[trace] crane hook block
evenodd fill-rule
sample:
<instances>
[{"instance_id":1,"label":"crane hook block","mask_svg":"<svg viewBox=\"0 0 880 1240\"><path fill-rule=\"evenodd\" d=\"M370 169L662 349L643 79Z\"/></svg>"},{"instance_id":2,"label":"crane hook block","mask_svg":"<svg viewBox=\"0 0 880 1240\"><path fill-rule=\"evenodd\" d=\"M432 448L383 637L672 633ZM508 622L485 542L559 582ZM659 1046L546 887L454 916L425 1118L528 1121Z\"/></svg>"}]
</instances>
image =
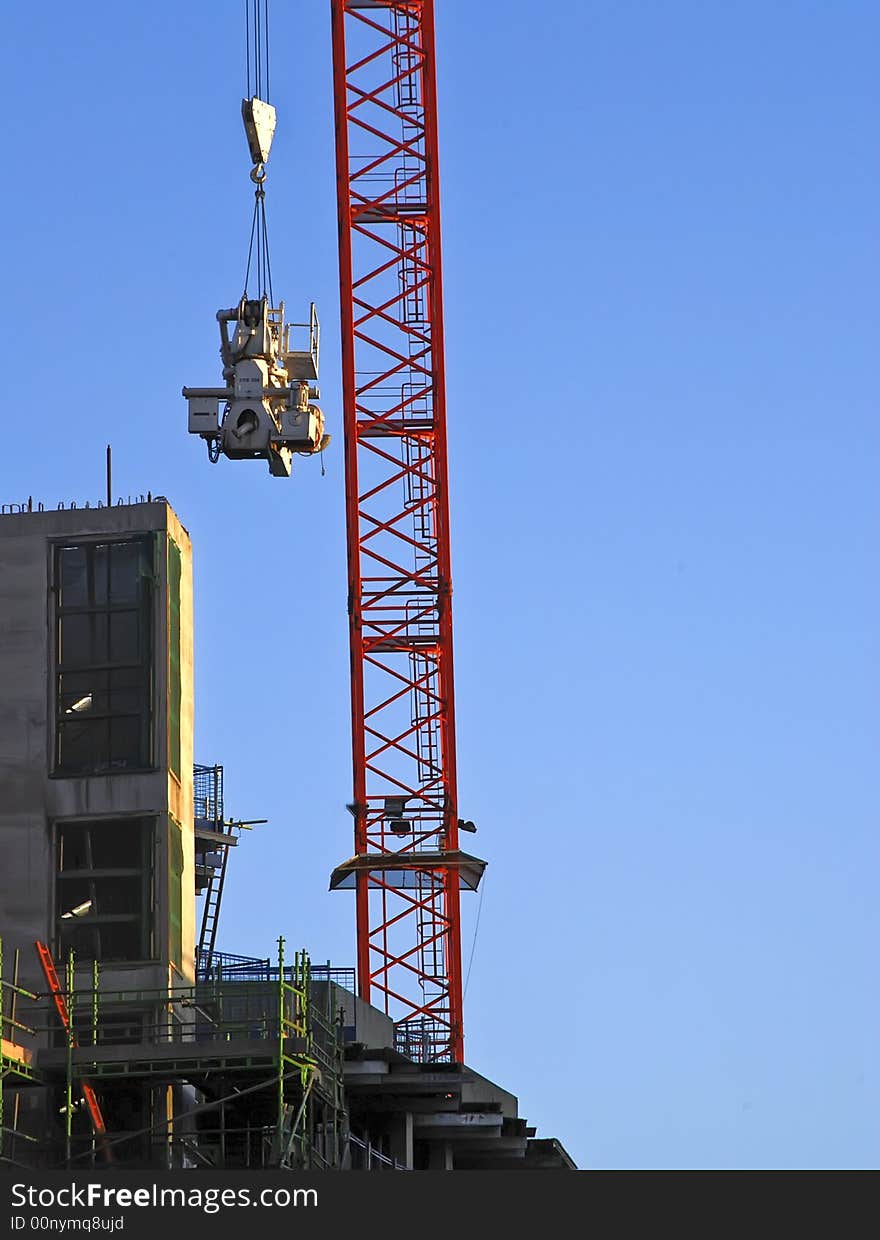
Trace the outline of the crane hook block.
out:
<instances>
[{"instance_id":1,"label":"crane hook block","mask_svg":"<svg viewBox=\"0 0 880 1240\"><path fill-rule=\"evenodd\" d=\"M313 302L308 323L286 323L284 302L273 308L266 297L249 300L245 294L235 308L217 311L220 332L224 387L182 389L188 403L189 431L206 440L212 462L222 454L231 459L265 459L273 476L290 476L293 454L312 455L323 451L328 443L322 411L310 401L318 399L319 323Z\"/></svg>"},{"instance_id":2,"label":"crane hook block","mask_svg":"<svg viewBox=\"0 0 880 1240\"><path fill-rule=\"evenodd\" d=\"M254 165L265 164L268 160L276 125L276 109L271 105L255 96L249 99L242 100L242 115L250 154Z\"/></svg>"}]
</instances>

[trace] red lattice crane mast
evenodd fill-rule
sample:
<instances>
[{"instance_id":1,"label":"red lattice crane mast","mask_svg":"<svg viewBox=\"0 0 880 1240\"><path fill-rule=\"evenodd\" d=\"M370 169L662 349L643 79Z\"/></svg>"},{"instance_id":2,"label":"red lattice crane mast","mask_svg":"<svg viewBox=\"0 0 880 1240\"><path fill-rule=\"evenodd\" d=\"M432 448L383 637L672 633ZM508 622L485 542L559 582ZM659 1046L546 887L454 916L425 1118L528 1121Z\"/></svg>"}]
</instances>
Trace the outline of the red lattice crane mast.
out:
<instances>
[{"instance_id":1,"label":"red lattice crane mast","mask_svg":"<svg viewBox=\"0 0 880 1240\"><path fill-rule=\"evenodd\" d=\"M459 851L459 829L474 829L458 817L454 718L453 653L434 16L432 0L332 0L351 662L355 856L334 872L331 886L355 886L359 992L395 1018L399 1048L420 1061L463 1060L460 888L476 889L485 864Z\"/></svg>"}]
</instances>

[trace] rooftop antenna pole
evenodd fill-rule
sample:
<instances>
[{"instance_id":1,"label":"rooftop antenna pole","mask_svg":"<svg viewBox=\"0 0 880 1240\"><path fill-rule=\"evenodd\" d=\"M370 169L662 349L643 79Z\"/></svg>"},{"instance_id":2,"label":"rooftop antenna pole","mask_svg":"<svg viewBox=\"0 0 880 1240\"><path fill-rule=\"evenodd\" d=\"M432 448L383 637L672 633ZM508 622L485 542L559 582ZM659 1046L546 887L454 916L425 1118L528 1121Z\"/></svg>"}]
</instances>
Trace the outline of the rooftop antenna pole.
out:
<instances>
[{"instance_id":1,"label":"rooftop antenna pole","mask_svg":"<svg viewBox=\"0 0 880 1240\"><path fill-rule=\"evenodd\" d=\"M112 508L112 449L110 443L106 447L106 496L107 506Z\"/></svg>"}]
</instances>

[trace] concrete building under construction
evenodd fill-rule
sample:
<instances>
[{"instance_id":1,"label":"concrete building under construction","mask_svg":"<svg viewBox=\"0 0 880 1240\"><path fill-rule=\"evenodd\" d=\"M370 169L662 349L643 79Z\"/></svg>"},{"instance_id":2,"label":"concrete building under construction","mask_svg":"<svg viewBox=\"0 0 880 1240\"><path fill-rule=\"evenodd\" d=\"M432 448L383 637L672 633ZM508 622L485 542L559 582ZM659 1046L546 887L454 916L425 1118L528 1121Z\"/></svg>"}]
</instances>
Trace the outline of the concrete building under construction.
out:
<instances>
[{"instance_id":1,"label":"concrete building under construction","mask_svg":"<svg viewBox=\"0 0 880 1240\"><path fill-rule=\"evenodd\" d=\"M329 886L354 892L355 967L312 966L305 951L287 952L281 939L260 959L241 957L217 939L228 866L246 825L225 812L222 766L194 764L192 559L189 536L162 498L113 504L109 463L106 505L50 511L6 504L0 517L0 966L1 978L0 1163L41 1167L393 1169L571 1168L571 1160L556 1139L537 1139L510 1094L465 1066L460 897L478 889L486 863L460 846L477 828L460 807L456 764L450 520L433 0L330 0L338 219L328 230L338 239L341 382L332 402L342 423L348 617L350 660L352 787L347 799L354 852L335 867ZM318 384L320 328L313 302L304 321L290 322L273 289L264 197L277 112L269 97L268 0L245 0L246 95L241 104L254 202L242 293L218 312L221 367L211 386L184 387L188 432L204 443L210 463L267 464L272 487L330 446Z\"/></svg>"},{"instance_id":2,"label":"concrete building under construction","mask_svg":"<svg viewBox=\"0 0 880 1240\"><path fill-rule=\"evenodd\" d=\"M48 1168L81 1167L369 1169L568 1168L573 1164L558 1141L538 1138L518 1114L516 1098L454 1059L439 1060L401 1041L391 1018L356 995L354 968L312 967L305 952L286 953L281 940L260 960L218 950L217 928L223 884L240 829L224 812L221 767L194 766L192 558L189 536L168 502L157 500L88 509L6 512L0 517L0 851L0 968L2 972L2 1062L0 1066L0 1165Z\"/></svg>"}]
</instances>

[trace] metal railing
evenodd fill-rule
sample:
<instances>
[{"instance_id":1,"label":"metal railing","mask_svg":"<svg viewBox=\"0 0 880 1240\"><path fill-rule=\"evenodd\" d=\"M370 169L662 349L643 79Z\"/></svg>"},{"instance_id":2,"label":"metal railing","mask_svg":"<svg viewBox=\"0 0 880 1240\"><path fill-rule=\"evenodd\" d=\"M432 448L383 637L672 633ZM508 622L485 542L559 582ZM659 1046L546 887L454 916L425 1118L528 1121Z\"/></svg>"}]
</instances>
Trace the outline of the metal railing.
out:
<instances>
[{"instance_id":1,"label":"metal railing","mask_svg":"<svg viewBox=\"0 0 880 1240\"><path fill-rule=\"evenodd\" d=\"M278 968L269 957L257 958L213 951L209 971L204 975L197 969L200 982L215 980L227 982L278 981ZM355 993L356 981L355 969L350 967L334 967L329 962L325 964L311 964L310 973L312 982L330 982Z\"/></svg>"},{"instance_id":2,"label":"metal railing","mask_svg":"<svg viewBox=\"0 0 880 1240\"><path fill-rule=\"evenodd\" d=\"M368 1141L362 1140L350 1132L347 1138L349 1149L352 1170L385 1170L406 1171L413 1170L397 1160L385 1155Z\"/></svg>"}]
</instances>

